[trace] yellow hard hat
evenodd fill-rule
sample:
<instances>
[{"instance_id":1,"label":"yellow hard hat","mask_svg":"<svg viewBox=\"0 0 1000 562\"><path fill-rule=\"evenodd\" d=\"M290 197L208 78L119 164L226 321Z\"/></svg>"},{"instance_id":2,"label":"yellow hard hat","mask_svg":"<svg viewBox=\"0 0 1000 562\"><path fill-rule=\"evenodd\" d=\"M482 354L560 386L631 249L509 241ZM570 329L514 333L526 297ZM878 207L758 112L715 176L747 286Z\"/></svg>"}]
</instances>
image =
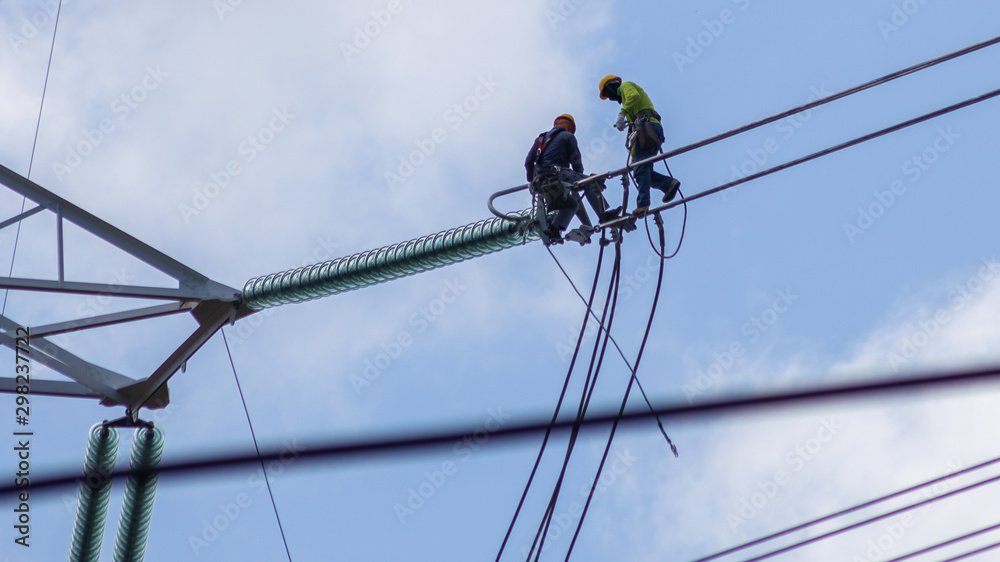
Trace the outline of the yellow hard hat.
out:
<instances>
[{"instance_id":1,"label":"yellow hard hat","mask_svg":"<svg viewBox=\"0 0 1000 562\"><path fill-rule=\"evenodd\" d=\"M601 99L609 99L604 93L604 89L608 82L615 80L621 83L622 79L618 76L609 74L601 79L599 83L599 91Z\"/></svg>"},{"instance_id":2,"label":"yellow hard hat","mask_svg":"<svg viewBox=\"0 0 1000 562\"><path fill-rule=\"evenodd\" d=\"M554 119L553 126L557 122L562 119L568 120L572 126L572 130L568 131L571 133L575 133L576 125L575 120L572 115L567 113L559 115Z\"/></svg>"}]
</instances>

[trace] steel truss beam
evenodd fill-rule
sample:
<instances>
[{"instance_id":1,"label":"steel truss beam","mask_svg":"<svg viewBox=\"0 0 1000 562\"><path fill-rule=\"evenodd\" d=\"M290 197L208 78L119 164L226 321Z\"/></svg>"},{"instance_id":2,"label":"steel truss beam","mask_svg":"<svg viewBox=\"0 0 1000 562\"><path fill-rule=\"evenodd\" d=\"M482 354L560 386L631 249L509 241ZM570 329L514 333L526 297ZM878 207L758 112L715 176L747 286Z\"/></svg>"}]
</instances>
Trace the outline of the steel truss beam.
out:
<instances>
[{"instance_id":1,"label":"steel truss beam","mask_svg":"<svg viewBox=\"0 0 1000 562\"><path fill-rule=\"evenodd\" d=\"M170 403L166 383L187 360L225 324L253 312L240 305L240 291L212 280L5 167L0 164L0 183L38 205L0 223L0 230L44 211L55 213L56 224L57 280L0 277L0 289L160 300L171 301L165 304L29 327L30 341L28 346L21 345L32 360L70 378L73 382L35 379L31 381L31 392L56 396L99 398L104 405L126 405L130 416L136 416L140 407L157 408ZM144 380L134 379L89 362L50 341L45 337L164 316L189 311L199 324L192 334ZM63 228L64 219L177 281L177 288L102 284L66 280L64 271ZM0 344L14 349L18 346L15 332L21 324L0 314ZM15 392L16 379L1 378L0 392Z\"/></svg>"}]
</instances>

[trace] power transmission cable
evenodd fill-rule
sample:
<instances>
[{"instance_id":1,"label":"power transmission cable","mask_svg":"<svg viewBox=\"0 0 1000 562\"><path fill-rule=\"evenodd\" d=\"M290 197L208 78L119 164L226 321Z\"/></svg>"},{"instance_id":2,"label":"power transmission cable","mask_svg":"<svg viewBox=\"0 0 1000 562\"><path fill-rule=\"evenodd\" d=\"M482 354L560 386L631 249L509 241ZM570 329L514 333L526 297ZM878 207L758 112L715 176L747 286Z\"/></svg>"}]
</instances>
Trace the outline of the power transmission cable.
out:
<instances>
[{"instance_id":1,"label":"power transmission cable","mask_svg":"<svg viewBox=\"0 0 1000 562\"><path fill-rule=\"evenodd\" d=\"M726 139L797 114L875 87L943 63L1000 43L1000 35L931 60L926 61L817 100L714 136L637 162L631 162L621 169L591 176L577 183L578 187L594 181L598 181L624 174L640 165L667 159Z\"/></svg>"},{"instance_id":2,"label":"power transmission cable","mask_svg":"<svg viewBox=\"0 0 1000 562\"><path fill-rule=\"evenodd\" d=\"M1000 523L999 523L983 528L982 528L948 540L928 546L916 551L911 552L902 556L885 561L888 562L900 562L946 547L995 530L1000 529Z\"/></svg>"},{"instance_id":3,"label":"power transmission cable","mask_svg":"<svg viewBox=\"0 0 1000 562\"><path fill-rule=\"evenodd\" d=\"M546 431L538 454L514 514L496 557L496 562L499 562L512 533L528 493L535 477L551 433L550 431ZM585 314L573 355L550 425L557 422L559 412L566 394L573 370L586 330L589 320L589 316ZM603 258L604 246L599 252L590 298L586 303L589 314L597 290Z\"/></svg>"},{"instance_id":4,"label":"power transmission cable","mask_svg":"<svg viewBox=\"0 0 1000 562\"><path fill-rule=\"evenodd\" d=\"M61 10L62 0L59 0L55 17L53 33L43 86L43 88L33 141L32 148L30 153L28 170L26 177L30 179L40 128L40 122L42 117L54 50L54 45L57 33ZM8 277L12 276L13 268L16 255L21 227L21 221L18 220ZM2 306L0 306L0 315L5 314L7 299L10 289L5 289ZM23 214L26 204L26 196L22 198L21 210L19 214Z\"/></svg>"},{"instance_id":5,"label":"power transmission cable","mask_svg":"<svg viewBox=\"0 0 1000 562\"><path fill-rule=\"evenodd\" d=\"M660 259L657 283L647 324L631 375L619 411L619 417L623 416L633 384L637 379L637 374L654 319L662 286L665 259ZM572 552L588 511L605 464L618 426L617 419L612 425L609 437L590 490L565 558L566 562L570 559ZM662 255L665 249L665 236L662 218L658 213L654 218L659 230L660 249L658 254Z\"/></svg>"},{"instance_id":6,"label":"power transmission cable","mask_svg":"<svg viewBox=\"0 0 1000 562\"><path fill-rule=\"evenodd\" d=\"M965 559L1000 547L1000 541L995 543L982 547L970 552L941 561L942 562L953 562L959 560Z\"/></svg>"},{"instance_id":7,"label":"power transmission cable","mask_svg":"<svg viewBox=\"0 0 1000 562\"><path fill-rule=\"evenodd\" d=\"M615 244L615 258L604 306L599 324L606 327L604 337L595 338L594 346L577 413L577 420L583 420L591 399L603 361L608 339L612 328L620 279L621 257L621 244L619 240ZM527 558L530 559L537 543L538 549L535 558L536 562L540 559L541 554L555 511L569 463L580 429L578 423L571 431L564 460L544 515L537 531Z\"/></svg>"},{"instance_id":8,"label":"power transmission cable","mask_svg":"<svg viewBox=\"0 0 1000 562\"><path fill-rule=\"evenodd\" d=\"M807 528L888 501L936 484L995 465L1000 463L1000 456L969 467L929 480L914 485L879 497L800 524L735 546L713 554L690 561L692 562L708 562L725 556Z\"/></svg>"},{"instance_id":9,"label":"power transmission cable","mask_svg":"<svg viewBox=\"0 0 1000 562\"><path fill-rule=\"evenodd\" d=\"M257 456L260 457L260 450L258 445L246 402L238 377L235 365L224 329L220 329L236 383L245 412ZM276 505L263 458L260 463L264 478L283 543L289 562L292 562L290 551Z\"/></svg>"},{"instance_id":10,"label":"power transmission cable","mask_svg":"<svg viewBox=\"0 0 1000 562\"><path fill-rule=\"evenodd\" d=\"M878 381L847 385L836 385L686 404L666 405L650 411L637 411L621 414L617 411L600 413L582 420L557 421L537 420L519 423L509 423L490 434L491 441L511 442L547 432L568 431L576 422L585 427L599 427L612 424L638 425L658 416L665 419L686 418L716 414L745 412L766 409L769 413L777 406L812 404L850 398L891 395L911 391L948 388L959 385L993 383L1000 382L1000 366L982 369L903 378L896 376ZM470 436L481 428L477 426L453 430L430 431L404 436L392 436L362 441L321 442L307 445L297 456L302 459L344 459L391 452L408 452L452 446L456 441ZM254 455L238 454L203 457L161 465L155 471L162 476L176 473L209 472L281 459L288 452L283 448L275 448ZM78 470L71 470L63 474L31 481L33 492L78 485ZM133 474L145 474L142 470L120 469L106 476L117 479ZM22 489L12 484L0 485L0 497L15 494Z\"/></svg>"},{"instance_id":11,"label":"power transmission cable","mask_svg":"<svg viewBox=\"0 0 1000 562\"><path fill-rule=\"evenodd\" d=\"M994 98L1000 95L1000 89L989 92L897 124L791 161L698 193L689 197L650 209L650 212L659 212L732 188L736 186L819 158L912 126L935 118Z\"/></svg>"},{"instance_id":12,"label":"power transmission cable","mask_svg":"<svg viewBox=\"0 0 1000 562\"><path fill-rule=\"evenodd\" d=\"M786 546L745 560L744 562L756 562L770 558L843 533L898 514L906 512L918 507L931 504L967 491L979 488L988 484L1000 481L999 475L942 494L916 503L881 514L863 520Z\"/></svg>"}]
</instances>

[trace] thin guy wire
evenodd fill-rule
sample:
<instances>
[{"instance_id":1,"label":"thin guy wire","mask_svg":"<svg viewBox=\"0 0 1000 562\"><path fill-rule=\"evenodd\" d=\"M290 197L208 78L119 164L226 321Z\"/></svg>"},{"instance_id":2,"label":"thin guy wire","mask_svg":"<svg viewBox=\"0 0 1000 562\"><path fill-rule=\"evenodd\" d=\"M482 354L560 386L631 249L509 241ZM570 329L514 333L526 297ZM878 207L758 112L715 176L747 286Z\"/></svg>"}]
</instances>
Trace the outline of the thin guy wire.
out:
<instances>
[{"instance_id":1,"label":"thin guy wire","mask_svg":"<svg viewBox=\"0 0 1000 562\"><path fill-rule=\"evenodd\" d=\"M40 105L32 147L29 159L28 173L26 177L30 179L37 142L40 129L40 123L43 112L44 104L51 67L54 50L54 45L58 28L59 18L61 11L62 0L60 0L57 9L57 13L55 19L52 39L43 86L43 91L41 96ZM11 277L15 260L21 226L21 221L18 221L11 261L8 277ZM6 304L10 289L5 289L2 306L0 306L0 315L5 314ZM26 204L26 195L22 199L21 209L19 214L23 214Z\"/></svg>"},{"instance_id":2,"label":"thin guy wire","mask_svg":"<svg viewBox=\"0 0 1000 562\"><path fill-rule=\"evenodd\" d=\"M224 329L220 329L233 372L244 409L258 458L260 458L260 450L256 439L248 409L238 377L233 359ZM283 528L270 484L265 464L262 458L260 462L261 467L279 529L289 562L292 562L290 551Z\"/></svg>"}]
</instances>

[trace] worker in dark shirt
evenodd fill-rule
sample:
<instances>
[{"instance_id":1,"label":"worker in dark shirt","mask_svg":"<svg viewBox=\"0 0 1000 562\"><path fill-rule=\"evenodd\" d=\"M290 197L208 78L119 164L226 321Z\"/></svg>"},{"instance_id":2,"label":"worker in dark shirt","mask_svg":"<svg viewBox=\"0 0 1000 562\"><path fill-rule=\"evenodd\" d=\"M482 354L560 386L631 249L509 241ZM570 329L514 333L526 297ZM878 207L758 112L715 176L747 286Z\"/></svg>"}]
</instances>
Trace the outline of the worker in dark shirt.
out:
<instances>
[{"instance_id":1,"label":"worker in dark shirt","mask_svg":"<svg viewBox=\"0 0 1000 562\"><path fill-rule=\"evenodd\" d=\"M575 136L575 121L571 115L563 114L555 118L552 129L536 138L525 160L527 180L537 186L541 183L557 179L570 183L574 183L586 177L583 171L582 157ZM550 209L558 212L545 234L550 238L557 239L561 237L559 233L567 228L575 212L580 211L581 222L588 226L590 222L585 211L580 210L577 195L558 185L555 192L550 194ZM603 182L594 181L585 185L584 190L588 201L597 214L600 223L610 220L620 212L620 208L608 211L608 205L601 192L604 187Z\"/></svg>"}]
</instances>

